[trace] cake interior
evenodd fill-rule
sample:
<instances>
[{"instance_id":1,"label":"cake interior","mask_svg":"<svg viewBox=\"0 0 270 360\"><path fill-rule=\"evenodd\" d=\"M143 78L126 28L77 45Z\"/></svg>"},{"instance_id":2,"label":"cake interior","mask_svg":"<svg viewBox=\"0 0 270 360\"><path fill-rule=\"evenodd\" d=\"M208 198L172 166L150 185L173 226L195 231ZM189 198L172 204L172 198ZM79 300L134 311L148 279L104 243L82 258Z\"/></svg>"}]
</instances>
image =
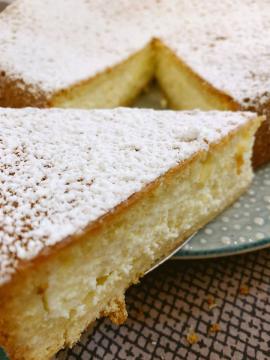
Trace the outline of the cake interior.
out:
<instances>
[{"instance_id":1,"label":"cake interior","mask_svg":"<svg viewBox=\"0 0 270 360\"><path fill-rule=\"evenodd\" d=\"M168 48L160 41L155 39L143 49L120 64L82 83L54 95L49 104L54 107L73 108L112 108L117 106L131 103L134 99L153 77L156 78L162 90L166 95L172 108L184 110L199 108L202 110L235 110L241 108L227 96L222 94L214 89L193 72Z\"/></svg>"},{"instance_id":2,"label":"cake interior","mask_svg":"<svg viewBox=\"0 0 270 360\"><path fill-rule=\"evenodd\" d=\"M250 159L254 134L259 122L253 121L225 138L221 143L210 146L209 152L201 152L169 172L135 196L127 204L123 204L97 227L80 236L67 246L50 255L33 263L34 269L30 268L18 275L15 281L0 288L0 340L14 360L47 360L63 347L73 345L87 326L100 316L109 316L113 321L120 323L125 320L124 292L132 283L136 283L141 275L161 257L168 254L171 250L213 218L236 199L250 184L252 177Z\"/></svg>"},{"instance_id":3,"label":"cake interior","mask_svg":"<svg viewBox=\"0 0 270 360\"><path fill-rule=\"evenodd\" d=\"M219 110L236 110L240 107L227 96L217 91L204 81L197 75L184 63L167 47L157 40L156 43L156 67L155 76L159 84L169 101L169 107L176 109L184 109L188 110L196 108L203 110L210 110L214 109Z\"/></svg>"},{"instance_id":4,"label":"cake interior","mask_svg":"<svg viewBox=\"0 0 270 360\"><path fill-rule=\"evenodd\" d=\"M99 108L112 108L120 105L126 105L132 102L135 98L148 83L154 74L155 63L154 50L151 44L140 51L122 63L113 68L109 69L105 72L88 81L83 82L65 91L58 93L51 101L51 106L65 108L82 108L86 109Z\"/></svg>"}]
</instances>

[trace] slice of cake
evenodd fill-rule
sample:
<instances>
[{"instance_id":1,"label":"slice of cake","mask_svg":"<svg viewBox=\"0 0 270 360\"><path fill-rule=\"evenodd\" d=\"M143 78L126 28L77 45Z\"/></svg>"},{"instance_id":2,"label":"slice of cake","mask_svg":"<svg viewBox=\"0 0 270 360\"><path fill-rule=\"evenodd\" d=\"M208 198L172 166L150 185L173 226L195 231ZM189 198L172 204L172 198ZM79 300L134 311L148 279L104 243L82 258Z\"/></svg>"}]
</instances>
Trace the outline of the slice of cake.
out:
<instances>
[{"instance_id":1,"label":"slice of cake","mask_svg":"<svg viewBox=\"0 0 270 360\"><path fill-rule=\"evenodd\" d=\"M47 360L61 348L74 344L79 338L83 330L98 317L107 316L116 323L122 323L126 317L124 291L135 282L155 263L233 202L249 185L253 176L250 159L255 133L262 120L251 113L223 112L181 112L126 109L112 110L74 110L0 109L0 299L0 343L7 351L11 360Z\"/></svg>"},{"instance_id":2,"label":"slice of cake","mask_svg":"<svg viewBox=\"0 0 270 360\"><path fill-rule=\"evenodd\" d=\"M253 160L255 168L270 160L270 119L269 115L270 89L270 41L270 2L265 1L227 0L220 1L210 0L149 0L143 3L126 0L111 1L69 0L17 0L0 15L0 105L14 107L34 106L41 107L86 108L109 108L130 103L153 76L157 78L172 107L178 109L187 109L250 110L266 114L268 119L257 134Z\"/></svg>"}]
</instances>

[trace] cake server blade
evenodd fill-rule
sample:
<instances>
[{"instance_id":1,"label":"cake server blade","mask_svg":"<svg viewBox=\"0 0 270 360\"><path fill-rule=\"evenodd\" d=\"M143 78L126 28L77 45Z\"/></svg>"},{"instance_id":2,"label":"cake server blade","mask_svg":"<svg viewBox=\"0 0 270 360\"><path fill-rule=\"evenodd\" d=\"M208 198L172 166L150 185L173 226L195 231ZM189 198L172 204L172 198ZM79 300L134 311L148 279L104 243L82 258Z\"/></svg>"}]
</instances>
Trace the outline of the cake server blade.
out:
<instances>
[{"instance_id":1,"label":"cake server blade","mask_svg":"<svg viewBox=\"0 0 270 360\"><path fill-rule=\"evenodd\" d=\"M151 272L165 262L171 258L172 256L183 248L196 234L195 232L193 235L189 237L185 240L183 242L170 252L170 254L162 258L149 269L143 274L145 275Z\"/></svg>"}]
</instances>

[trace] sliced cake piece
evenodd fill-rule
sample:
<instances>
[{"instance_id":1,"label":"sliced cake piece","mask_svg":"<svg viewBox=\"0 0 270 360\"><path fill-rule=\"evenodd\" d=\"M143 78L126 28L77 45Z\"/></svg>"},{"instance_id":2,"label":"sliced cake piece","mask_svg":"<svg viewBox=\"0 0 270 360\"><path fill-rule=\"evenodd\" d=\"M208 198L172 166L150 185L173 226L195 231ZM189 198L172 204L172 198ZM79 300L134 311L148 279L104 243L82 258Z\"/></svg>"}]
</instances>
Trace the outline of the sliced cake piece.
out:
<instances>
[{"instance_id":1,"label":"sliced cake piece","mask_svg":"<svg viewBox=\"0 0 270 360\"><path fill-rule=\"evenodd\" d=\"M211 0L149 0L143 3L126 0L111 1L104 4L104 0L45 0L16 0L0 16L0 106L21 107L27 106L77 108L109 108L130 103L152 77L156 77L173 108L182 109L250 110L266 114L268 119L257 134L254 150L253 164L256 168L270 160L270 118L269 114L270 92L270 42L270 1L226 0L221 1Z\"/></svg>"},{"instance_id":2,"label":"sliced cake piece","mask_svg":"<svg viewBox=\"0 0 270 360\"><path fill-rule=\"evenodd\" d=\"M250 159L255 133L262 120L251 113L215 112L181 112L128 109L112 110L74 110L0 109L0 312L0 343L8 352L11 360L47 360L61 348L74 344L79 338L83 330L98 317L107 316L117 323L123 322L126 317L124 291L135 282L160 258L164 256L233 202L249 185L253 176Z\"/></svg>"}]
</instances>

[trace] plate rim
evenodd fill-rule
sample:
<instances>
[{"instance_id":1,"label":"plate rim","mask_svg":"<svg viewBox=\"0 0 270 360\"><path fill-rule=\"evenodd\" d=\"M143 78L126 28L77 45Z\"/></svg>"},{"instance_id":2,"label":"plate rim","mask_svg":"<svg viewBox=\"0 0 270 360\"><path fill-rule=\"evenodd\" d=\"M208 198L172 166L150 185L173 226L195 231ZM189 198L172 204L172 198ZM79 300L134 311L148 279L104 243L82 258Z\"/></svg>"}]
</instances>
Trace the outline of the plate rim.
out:
<instances>
[{"instance_id":1,"label":"plate rim","mask_svg":"<svg viewBox=\"0 0 270 360\"><path fill-rule=\"evenodd\" d=\"M261 239L255 242L245 243L240 245L236 245L224 246L217 249L195 250L181 250L173 256L173 259L178 260L185 260L183 259L190 260L198 259L215 258L229 256L241 254L264 249L270 247L270 237Z\"/></svg>"}]
</instances>

